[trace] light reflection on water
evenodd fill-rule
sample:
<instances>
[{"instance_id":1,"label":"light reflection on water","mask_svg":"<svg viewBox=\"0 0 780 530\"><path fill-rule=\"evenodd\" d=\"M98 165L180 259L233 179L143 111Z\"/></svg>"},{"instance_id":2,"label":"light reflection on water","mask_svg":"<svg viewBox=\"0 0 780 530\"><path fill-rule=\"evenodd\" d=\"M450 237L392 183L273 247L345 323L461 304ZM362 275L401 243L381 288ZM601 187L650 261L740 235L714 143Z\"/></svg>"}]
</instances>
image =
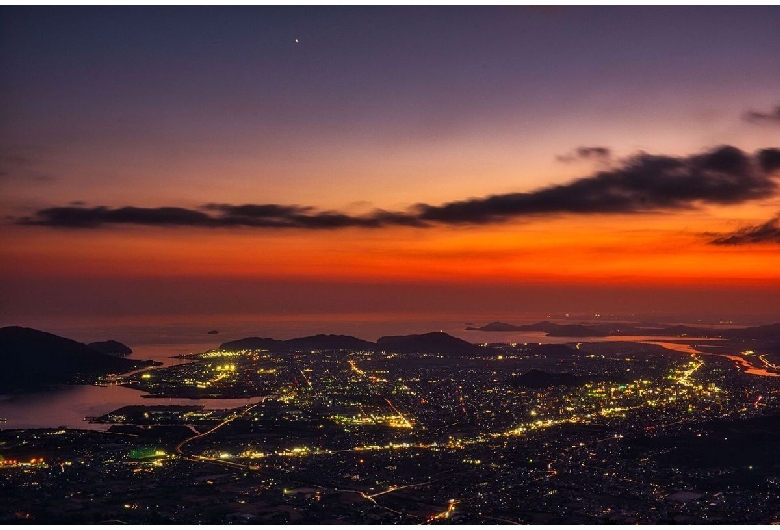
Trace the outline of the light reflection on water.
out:
<instances>
[{"instance_id":1,"label":"light reflection on water","mask_svg":"<svg viewBox=\"0 0 780 530\"><path fill-rule=\"evenodd\" d=\"M142 392L117 385L102 386L82 385L72 385L41 392L0 396L0 417L8 420L0 428L47 428L63 426L70 428L105 430L109 428L109 424L91 424L83 419L88 416L98 416L127 405L202 405L208 409L225 409L239 407L255 401L259 398L237 399L204 399L198 400L163 398L142 398Z\"/></svg>"},{"instance_id":2,"label":"light reflection on water","mask_svg":"<svg viewBox=\"0 0 780 530\"><path fill-rule=\"evenodd\" d=\"M652 344L656 344L672 350L695 355L716 356L722 357L730 360L740 367L743 368L746 374L773 377L779 377L780 373L771 372L763 368L758 367L745 358L737 355L724 354L715 352L703 352L694 348L693 346L686 344L665 342L656 340L648 340L644 342ZM698 342L700 339L696 339Z\"/></svg>"}]
</instances>

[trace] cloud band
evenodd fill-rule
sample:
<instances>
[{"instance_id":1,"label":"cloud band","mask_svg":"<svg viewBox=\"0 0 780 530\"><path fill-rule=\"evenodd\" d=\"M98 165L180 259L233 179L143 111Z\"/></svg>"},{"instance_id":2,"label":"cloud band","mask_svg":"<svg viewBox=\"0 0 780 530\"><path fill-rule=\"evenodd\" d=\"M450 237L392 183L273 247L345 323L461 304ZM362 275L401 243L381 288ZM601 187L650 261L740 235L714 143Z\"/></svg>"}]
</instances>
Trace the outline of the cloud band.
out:
<instances>
[{"instance_id":1,"label":"cloud band","mask_svg":"<svg viewBox=\"0 0 780 530\"><path fill-rule=\"evenodd\" d=\"M622 161L618 166L568 183L526 192L495 195L435 205L420 203L405 211L394 212L378 210L362 215L319 209L309 206L274 204L251 204L237 205L210 203L195 209L172 207L147 208L128 206L116 208L73 205L41 209L33 216L16 219L17 224L69 228L97 228L112 225L215 227L251 227L271 229L306 229L379 228L392 226L427 227L439 225L483 225L527 217L563 214L625 214L688 209L704 204L729 205L773 196L777 190L776 175L780 169L780 149L773 148L761 150L752 155L732 146L723 146L685 158L641 153Z\"/></svg>"}]
</instances>

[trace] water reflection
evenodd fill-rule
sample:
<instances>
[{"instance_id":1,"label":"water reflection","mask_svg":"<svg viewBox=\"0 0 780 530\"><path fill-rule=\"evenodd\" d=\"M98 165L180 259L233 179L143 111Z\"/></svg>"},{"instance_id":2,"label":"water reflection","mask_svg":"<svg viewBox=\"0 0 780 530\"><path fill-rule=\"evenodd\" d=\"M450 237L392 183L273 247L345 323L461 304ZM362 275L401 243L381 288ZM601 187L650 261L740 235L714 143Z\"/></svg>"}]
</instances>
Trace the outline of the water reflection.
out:
<instances>
[{"instance_id":1,"label":"water reflection","mask_svg":"<svg viewBox=\"0 0 780 530\"><path fill-rule=\"evenodd\" d=\"M724 354L712 352L705 352L698 350L693 346L689 344L676 343L659 341L642 341L649 344L656 344L668 349L685 353L699 355L715 356L727 358L743 368L746 374L763 376L776 377L780 376L780 373L772 372L754 365L746 358L735 355Z\"/></svg>"},{"instance_id":2,"label":"water reflection","mask_svg":"<svg viewBox=\"0 0 780 530\"><path fill-rule=\"evenodd\" d=\"M259 398L233 399L203 399L197 400L169 398L142 398L142 393L136 390L116 385L101 386L85 385L72 385L34 393L0 396L0 417L7 420L1 427L5 429L18 428L49 428L62 426L72 428L106 430L111 425L101 424L91 424L84 420L85 417L98 416L127 405L202 405L208 409L228 409L247 405Z\"/></svg>"}]
</instances>

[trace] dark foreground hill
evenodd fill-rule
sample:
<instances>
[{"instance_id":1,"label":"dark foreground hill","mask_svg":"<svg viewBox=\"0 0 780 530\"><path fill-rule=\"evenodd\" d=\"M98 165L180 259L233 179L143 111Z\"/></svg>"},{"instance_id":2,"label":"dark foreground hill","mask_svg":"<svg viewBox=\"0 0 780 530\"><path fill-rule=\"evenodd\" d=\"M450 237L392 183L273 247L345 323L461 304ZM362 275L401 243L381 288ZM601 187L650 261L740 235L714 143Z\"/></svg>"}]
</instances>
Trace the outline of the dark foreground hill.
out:
<instances>
[{"instance_id":1,"label":"dark foreground hill","mask_svg":"<svg viewBox=\"0 0 780 530\"><path fill-rule=\"evenodd\" d=\"M18 327L5 327L0 329L0 392L30 389L53 384L63 384L89 381L101 375L112 373L123 373L152 363L148 361L130 360L97 352L86 345L73 340L30 328Z\"/></svg>"}]
</instances>

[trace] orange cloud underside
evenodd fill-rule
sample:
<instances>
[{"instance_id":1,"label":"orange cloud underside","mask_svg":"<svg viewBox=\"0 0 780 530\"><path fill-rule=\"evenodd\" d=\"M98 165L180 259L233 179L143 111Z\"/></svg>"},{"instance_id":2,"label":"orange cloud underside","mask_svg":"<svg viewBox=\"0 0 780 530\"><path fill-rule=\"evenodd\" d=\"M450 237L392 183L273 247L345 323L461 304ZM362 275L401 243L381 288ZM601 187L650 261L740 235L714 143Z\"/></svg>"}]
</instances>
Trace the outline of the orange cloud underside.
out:
<instances>
[{"instance_id":1,"label":"orange cloud underside","mask_svg":"<svg viewBox=\"0 0 780 530\"><path fill-rule=\"evenodd\" d=\"M780 250L777 246L723 247L708 245L701 233L714 228L699 214L689 214L685 219L655 216L543 219L525 223L463 228L314 231L291 231L156 229L125 227L94 231L54 231L35 228L19 228L3 236L0 270L7 277L40 275L76 277L251 277L381 281L436 281L460 283L613 283L686 285L703 284L780 283ZM734 226L719 226L714 229L727 230Z\"/></svg>"}]
</instances>

